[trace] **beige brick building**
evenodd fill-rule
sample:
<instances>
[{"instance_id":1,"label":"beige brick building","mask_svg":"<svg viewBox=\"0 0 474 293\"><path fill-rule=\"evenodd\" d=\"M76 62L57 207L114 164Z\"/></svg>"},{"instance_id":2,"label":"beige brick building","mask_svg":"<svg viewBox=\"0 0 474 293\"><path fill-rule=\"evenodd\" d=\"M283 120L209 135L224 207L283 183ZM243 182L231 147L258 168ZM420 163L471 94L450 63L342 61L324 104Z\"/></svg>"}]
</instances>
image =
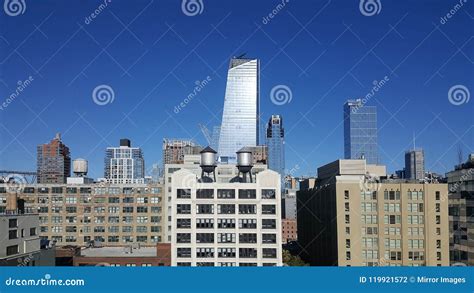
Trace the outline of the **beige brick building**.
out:
<instances>
[{"instance_id":1,"label":"beige brick building","mask_svg":"<svg viewBox=\"0 0 474 293\"><path fill-rule=\"evenodd\" d=\"M7 184L0 185L0 213L6 209L6 198L14 191L20 199L25 199L25 212L30 213L38 213L40 229L39 234L41 238L55 240L57 246L68 245L74 245L85 246L92 241L99 241L105 246L122 246L131 243L140 243L145 246L163 242L163 228L164 224L162 186L158 184L129 184L119 185L99 183L93 184L38 184L21 186L20 192L16 186L12 192Z\"/></svg>"},{"instance_id":2,"label":"beige brick building","mask_svg":"<svg viewBox=\"0 0 474 293\"><path fill-rule=\"evenodd\" d=\"M339 160L318 169L318 180L316 188L300 192L298 204L298 238L304 250L301 256L313 265L365 266L449 266L449 242L447 188L447 184L424 184L405 181L391 181L384 179L385 171L381 166L366 165L365 160Z\"/></svg>"}]
</instances>

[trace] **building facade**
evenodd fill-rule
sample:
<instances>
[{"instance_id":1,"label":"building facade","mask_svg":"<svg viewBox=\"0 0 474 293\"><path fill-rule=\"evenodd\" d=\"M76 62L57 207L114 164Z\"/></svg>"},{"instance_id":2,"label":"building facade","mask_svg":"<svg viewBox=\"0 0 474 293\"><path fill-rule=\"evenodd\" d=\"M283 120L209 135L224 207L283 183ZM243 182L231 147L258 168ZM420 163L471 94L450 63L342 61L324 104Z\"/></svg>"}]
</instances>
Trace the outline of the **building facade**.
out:
<instances>
[{"instance_id":1,"label":"building facade","mask_svg":"<svg viewBox=\"0 0 474 293\"><path fill-rule=\"evenodd\" d=\"M71 161L69 149L62 141L59 132L49 143L40 145L37 146L37 183L49 184L66 183L66 178L70 176L71 170Z\"/></svg>"},{"instance_id":2,"label":"building facade","mask_svg":"<svg viewBox=\"0 0 474 293\"><path fill-rule=\"evenodd\" d=\"M174 139L163 139L163 143L162 147L163 153L163 165L168 164L182 164L184 161L184 155L198 155L202 148L201 146L195 144L192 140Z\"/></svg>"},{"instance_id":3,"label":"building facade","mask_svg":"<svg viewBox=\"0 0 474 293\"><path fill-rule=\"evenodd\" d=\"M412 180L423 180L425 177L425 168L424 151L421 149L417 150L410 150L405 153L405 176L404 178Z\"/></svg>"},{"instance_id":4,"label":"building facade","mask_svg":"<svg viewBox=\"0 0 474 293\"><path fill-rule=\"evenodd\" d=\"M337 266L449 266L449 241L448 208L446 197L448 192L446 184L434 184L406 183L406 181L384 181L379 178L387 175L382 172L369 172L370 166L365 164L365 160L339 160L318 169L318 182L315 189L298 192L298 241L305 249L302 253L301 257L312 265Z\"/></svg>"},{"instance_id":5,"label":"building facade","mask_svg":"<svg viewBox=\"0 0 474 293\"><path fill-rule=\"evenodd\" d=\"M199 179L193 172L186 170L181 170L174 173L172 177L172 214L172 266L282 266L280 186L280 178L276 172L269 170L258 172L253 183L229 182L212 182L200 183Z\"/></svg>"},{"instance_id":6,"label":"building facade","mask_svg":"<svg viewBox=\"0 0 474 293\"><path fill-rule=\"evenodd\" d=\"M131 142L127 139L120 139L120 147L107 147L104 162L104 177L108 183L121 184L144 183L145 173L145 163L143 153L141 149L136 147L131 147Z\"/></svg>"},{"instance_id":7,"label":"building facade","mask_svg":"<svg viewBox=\"0 0 474 293\"><path fill-rule=\"evenodd\" d=\"M283 123L282 119L280 115L272 115L268 123L266 133L266 142L268 149L268 168L275 171L280 174L283 179L285 175L285 163L284 140L284 132Z\"/></svg>"},{"instance_id":8,"label":"building facade","mask_svg":"<svg viewBox=\"0 0 474 293\"><path fill-rule=\"evenodd\" d=\"M468 161L466 163L456 166L455 170L447 173L449 192L449 214L450 236L450 256L451 264L457 264L462 263L470 266L474 266L474 154L471 154Z\"/></svg>"},{"instance_id":9,"label":"building facade","mask_svg":"<svg viewBox=\"0 0 474 293\"><path fill-rule=\"evenodd\" d=\"M185 169L191 172L197 176L201 176L201 169L200 165L201 159L200 155L186 155L182 164L169 164L165 165L165 174L164 178L165 186L165 199L167 219L167 224L168 226L164 233L168 243L171 242L172 214L172 182L173 184L172 177L174 172ZM216 178L218 182L229 182L230 180L238 175L238 170L232 165L219 164L216 168ZM252 171L254 178L258 173L267 169L267 165L263 164L254 164Z\"/></svg>"},{"instance_id":10,"label":"building facade","mask_svg":"<svg viewBox=\"0 0 474 293\"><path fill-rule=\"evenodd\" d=\"M365 158L368 164L378 164L377 121L377 111L375 106L370 106L364 105L361 99L349 100L344 105L344 159L358 159Z\"/></svg>"},{"instance_id":11,"label":"building facade","mask_svg":"<svg viewBox=\"0 0 474 293\"><path fill-rule=\"evenodd\" d=\"M230 62L228 73L223 113L219 139L218 154L220 162L234 162L236 158L236 152L244 147L249 147L259 145L259 92L260 88L259 63L259 59L233 58Z\"/></svg>"},{"instance_id":12,"label":"building facade","mask_svg":"<svg viewBox=\"0 0 474 293\"><path fill-rule=\"evenodd\" d=\"M39 226L38 233L41 238L55 241L57 246L71 245L86 246L92 241L100 242L108 246L121 246L131 243L140 243L144 245L155 245L163 241L164 212L163 207L162 184L132 184L122 185L101 183L76 185L72 184L45 184L25 185L17 194L19 198L25 200L25 213L38 213ZM0 212L6 209L7 188L0 185Z\"/></svg>"}]
</instances>

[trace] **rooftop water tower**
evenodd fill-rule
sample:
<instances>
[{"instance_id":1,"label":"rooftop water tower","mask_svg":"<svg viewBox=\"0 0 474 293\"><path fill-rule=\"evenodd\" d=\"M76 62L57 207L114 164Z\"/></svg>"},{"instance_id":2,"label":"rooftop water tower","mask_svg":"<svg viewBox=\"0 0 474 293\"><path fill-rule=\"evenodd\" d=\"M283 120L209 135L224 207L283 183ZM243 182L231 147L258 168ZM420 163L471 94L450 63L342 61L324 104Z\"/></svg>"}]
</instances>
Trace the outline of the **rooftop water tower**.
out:
<instances>
[{"instance_id":1,"label":"rooftop water tower","mask_svg":"<svg viewBox=\"0 0 474 293\"><path fill-rule=\"evenodd\" d=\"M217 152L208 146L200 152L201 156L201 161L200 166L202 171L201 174L201 181L204 181L204 173L208 174L207 175L207 178L211 178L209 176L212 172L214 182L216 182L215 170L216 166L216 154Z\"/></svg>"},{"instance_id":2,"label":"rooftop water tower","mask_svg":"<svg viewBox=\"0 0 474 293\"><path fill-rule=\"evenodd\" d=\"M74 160L73 161L73 173L74 173L76 177L84 177L87 175L88 169L88 162L84 159L79 158Z\"/></svg>"},{"instance_id":3,"label":"rooftop water tower","mask_svg":"<svg viewBox=\"0 0 474 293\"><path fill-rule=\"evenodd\" d=\"M252 165L253 158L252 151L248 148L245 147L237 151L237 167L239 171L239 177L241 172L242 174L242 182L247 182L247 174L249 174L250 181L251 183L253 182L251 170L253 166Z\"/></svg>"}]
</instances>

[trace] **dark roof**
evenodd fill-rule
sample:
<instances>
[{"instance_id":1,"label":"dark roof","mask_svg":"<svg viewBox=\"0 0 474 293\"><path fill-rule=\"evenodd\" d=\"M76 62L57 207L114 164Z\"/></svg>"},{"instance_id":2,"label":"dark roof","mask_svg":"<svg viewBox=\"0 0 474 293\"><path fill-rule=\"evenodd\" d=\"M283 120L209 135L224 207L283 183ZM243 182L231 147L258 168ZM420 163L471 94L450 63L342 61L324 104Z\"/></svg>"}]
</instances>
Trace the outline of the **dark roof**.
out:
<instances>
[{"instance_id":1,"label":"dark roof","mask_svg":"<svg viewBox=\"0 0 474 293\"><path fill-rule=\"evenodd\" d=\"M200 153L209 153L209 152L213 153L217 153L215 150L208 146L207 147L203 149Z\"/></svg>"}]
</instances>

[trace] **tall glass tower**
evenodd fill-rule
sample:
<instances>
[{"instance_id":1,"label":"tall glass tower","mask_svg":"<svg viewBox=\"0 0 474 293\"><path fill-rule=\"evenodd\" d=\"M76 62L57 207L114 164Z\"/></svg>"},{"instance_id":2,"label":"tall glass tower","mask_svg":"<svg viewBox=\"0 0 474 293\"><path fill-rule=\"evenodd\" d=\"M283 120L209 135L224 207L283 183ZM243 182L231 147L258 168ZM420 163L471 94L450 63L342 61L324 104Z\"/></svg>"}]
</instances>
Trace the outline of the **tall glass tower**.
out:
<instances>
[{"instance_id":1,"label":"tall glass tower","mask_svg":"<svg viewBox=\"0 0 474 293\"><path fill-rule=\"evenodd\" d=\"M356 159L365 158L368 164L378 164L377 124L377 111L375 106L367 106L363 104L361 99L349 100L344 104L344 155L345 159Z\"/></svg>"},{"instance_id":2,"label":"tall glass tower","mask_svg":"<svg viewBox=\"0 0 474 293\"><path fill-rule=\"evenodd\" d=\"M223 114L218 146L218 153L220 162L231 162L235 161L237 151L243 147L257 146L259 141L259 59L237 58L233 58L230 62L227 79Z\"/></svg>"},{"instance_id":3,"label":"tall glass tower","mask_svg":"<svg viewBox=\"0 0 474 293\"><path fill-rule=\"evenodd\" d=\"M268 149L268 168L277 172L284 178L285 163L284 150L284 130L283 126L282 119L279 115L272 115L268 123L266 133L266 142Z\"/></svg>"}]
</instances>

